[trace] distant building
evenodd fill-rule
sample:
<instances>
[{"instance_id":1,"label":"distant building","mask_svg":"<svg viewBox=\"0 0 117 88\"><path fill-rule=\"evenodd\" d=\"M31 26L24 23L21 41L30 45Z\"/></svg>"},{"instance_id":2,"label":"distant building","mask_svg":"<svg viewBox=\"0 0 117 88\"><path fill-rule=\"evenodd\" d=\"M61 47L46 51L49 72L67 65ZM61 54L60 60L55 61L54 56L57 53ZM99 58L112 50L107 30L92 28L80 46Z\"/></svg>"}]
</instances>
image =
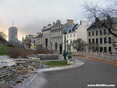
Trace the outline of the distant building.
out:
<instances>
[{"instance_id":1,"label":"distant building","mask_svg":"<svg viewBox=\"0 0 117 88\"><path fill-rule=\"evenodd\" d=\"M13 41L14 40L12 39L17 40L13 38L18 38L17 37L17 28L12 26L12 27L9 28L9 42L13 42ZM16 42L18 41L14 41L15 42Z\"/></svg>"},{"instance_id":2,"label":"distant building","mask_svg":"<svg viewBox=\"0 0 117 88\"><path fill-rule=\"evenodd\" d=\"M40 48L38 47L42 48L43 46L43 33L39 32L38 34L37 32L37 36L35 38L36 49Z\"/></svg>"},{"instance_id":3,"label":"distant building","mask_svg":"<svg viewBox=\"0 0 117 88\"><path fill-rule=\"evenodd\" d=\"M27 48L31 48L31 39L37 37L34 35L29 34L28 36L27 34L24 40L24 47Z\"/></svg>"},{"instance_id":4,"label":"distant building","mask_svg":"<svg viewBox=\"0 0 117 88\"><path fill-rule=\"evenodd\" d=\"M88 46L89 50L89 51L96 52L94 51L108 53L112 52L113 53L117 53L117 37L113 36L108 30L109 29L107 29L100 24L101 23L96 22L90 26L87 30L87 36L88 42L89 48ZM117 25L115 25L115 28L117 28Z\"/></svg>"},{"instance_id":5,"label":"distant building","mask_svg":"<svg viewBox=\"0 0 117 88\"><path fill-rule=\"evenodd\" d=\"M34 49L36 49L35 38L31 38L31 44L30 49L36 50Z\"/></svg>"}]
</instances>

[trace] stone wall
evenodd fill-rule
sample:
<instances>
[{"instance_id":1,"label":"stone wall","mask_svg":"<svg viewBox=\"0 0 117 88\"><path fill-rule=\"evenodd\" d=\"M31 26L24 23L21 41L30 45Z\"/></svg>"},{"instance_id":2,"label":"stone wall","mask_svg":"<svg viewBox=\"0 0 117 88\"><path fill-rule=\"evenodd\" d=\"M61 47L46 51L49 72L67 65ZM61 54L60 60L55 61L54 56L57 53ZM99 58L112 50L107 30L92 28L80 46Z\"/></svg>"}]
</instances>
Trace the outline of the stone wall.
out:
<instances>
[{"instance_id":1,"label":"stone wall","mask_svg":"<svg viewBox=\"0 0 117 88\"><path fill-rule=\"evenodd\" d=\"M6 84L10 82L8 81L15 79L16 78L18 73L17 72L17 66L15 65L11 65L13 66L4 66L0 68L0 85Z\"/></svg>"},{"instance_id":2,"label":"stone wall","mask_svg":"<svg viewBox=\"0 0 117 88\"><path fill-rule=\"evenodd\" d=\"M34 69L32 68L37 69L41 68L40 67L40 59L39 58L35 58L33 59L15 59L16 65L17 63L17 68L20 69L25 70L28 69L26 70L30 69Z\"/></svg>"},{"instance_id":3,"label":"stone wall","mask_svg":"<svg viewBox=\"0 0 117 88\"><path fill-rule=\"evenodd\" d=\"M40 59L38 58L33 58L29 59L14 59L15 63L16 64L11 65L7 65L7 64L3 66L0 66L0 88L2 87L2 85L9 83L9 81L14 79L19 75L17 74L21 74L23 72L21 71L26 71L26 69L29 73L30 70L39 69L40 67Z\"/></svg>"},{"instance_id":4,"label":"stone wall","mask_svg":"<svg viewBox=\"0 0 117 88\"><path fill-rule=\"evenodd\" d=\"M78 53L73 53L73 55L77 55L75 56L80 55L91 57L94 57L97 58L95 57L99 58L112 61L117 62L117 54L113 54L105 53L91 52L76 52Z\"/></svg>"},{"instance_id":5,"label":"stone wall","mask_svg":"<svg viewBox=\"0 0 117 88\"><path fill-rule=\"evenodd\" d=\"M37 57L41 59L42 60L54 60L59 59L59 55L57 54L32 54L34 55L30 55L30 57Z\"/></svg>"}]
</instances>

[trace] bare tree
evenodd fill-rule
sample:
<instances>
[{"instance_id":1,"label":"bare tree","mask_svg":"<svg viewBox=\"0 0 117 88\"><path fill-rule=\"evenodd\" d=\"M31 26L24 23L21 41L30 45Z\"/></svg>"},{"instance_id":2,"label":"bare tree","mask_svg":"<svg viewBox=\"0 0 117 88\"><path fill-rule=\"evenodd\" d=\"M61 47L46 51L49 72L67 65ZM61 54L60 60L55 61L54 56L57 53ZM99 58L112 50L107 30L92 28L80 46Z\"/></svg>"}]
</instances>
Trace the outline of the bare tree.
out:
<instances>
[{"instance_id":1,"label":"bare tree","mask_svg":"<svg viewBox=\"0 0 117 88\"><path fill-rule=\"evenodd\" d=\"M6 35L2 32L0 32L0 41L1 43L5 43L6 41Z\"/></svg>"},{"instance_id":2,"label":"bare tree","mask_svg":"<svg viewBox=\"0 0 117 88\"><path fill-rule=\"evenodd\" d=\"M93 20L93 23L99 23L100 25L98 26L105 27L107 29L108 29L109 32L113 35L117 37L117 24L116 26L117 22L117 1L113 1L113 3L111 3L108 5L104 7L99 6L97 2L94 6L94 4L89 5L91 4L84 3L83 8L84 6L85 11L85 15L87 15L87 17L89 20Z\"/></svg>"},{"instance_id":3,"label":"bare tree","mask_svg":"<svg viewBox=\"0 0 117 88\"><path fill-rule=\"evenodd\" d=\"M76 52L81 51L86 51L86 42L81 39L76 39L78 40L74 40L71 45L74 47L72 48L74 48L78 51Z\"/></svg>"},{"instance_id":4,"label":"bare tree","mask_svg":"<svg viewBox=\"0 0 117 88\"><path fill-rule=\"evenodd\" d=\"M95 43L88 44L89 51L96 52L96 51L99 52L99 44L97 44L94 42Z\"/></svg>"}]
</instances>

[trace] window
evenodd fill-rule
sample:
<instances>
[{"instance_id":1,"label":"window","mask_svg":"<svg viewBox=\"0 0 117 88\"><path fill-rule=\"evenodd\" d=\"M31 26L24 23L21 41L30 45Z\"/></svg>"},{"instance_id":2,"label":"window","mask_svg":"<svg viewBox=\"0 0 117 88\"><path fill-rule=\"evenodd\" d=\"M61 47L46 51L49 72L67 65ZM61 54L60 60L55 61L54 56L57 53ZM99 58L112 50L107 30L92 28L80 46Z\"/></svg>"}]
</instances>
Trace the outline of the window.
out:
<instances>
[{"instance_id":1,"label":"window","mask_svg":"<svg viewBox=\"0 0 117 88\"><path fill-rule=\"evenodd\" d=\"M75 38L75 33L74 36Z\"/></svg>"},{"instance_id":2,"label":"window","mask_svg":"<svg viewBox=\"0 0 117 88\"><path fill-rule=\"evenodd\" d=\"M72 34L70 34L70 37L72 37Z\"/></svg>"},{"instance_id":3,"label":"window","mask_svg":"<svg viewBox=\"0 0 117 88\"><path fill-rule=\"evenodd\" d=\"M70 43L72 43L72 40L70 40Z\"/></svg>"},{"instance_id":4,"label":"window","mask_svg":"<svg viewBox=\"0 0 117 88\"><path fill-rule=\"evenodd\" d=\"M96 38L96 44L98 44L98 38Z\"/></svg>"},{"instance_id":5,"label":"window","mask_svg":"<svg viewBox=\"0 0 117 88\"><path fill-rule=\"evenodd\" d=\"M107 48L105 46L104 48L104 53L108 52L107 51Z\"/></svg>"},{"instance_id":6,"label":"window","mask_svg":"<svg viewBox=\"0 0 117 88\"><path fill-rule=\"evenodd\" d=\"M67 39L69 37L67 34Z\"/></svg>"},{"instance_id":7,"label":"window","mask_svg":"<svg viewBox=\"0 0 117 88\"><path fill-rule=\"evenodd\" d=\"M106 35L106 29L104 29L104 35Z\"/></svg>"},{"instance_id":8,"label":"window","mask_svg":"<svg viewBox=\"0 0 117 88\"><path fill-rule=\"evenodd\" d=\"M100 38L100 44L102 44L102 38Z\"/></svg>"},{"instance_id":9,"label":"window","mask_svg":"<svg viewBox=\"0 0 117 88\"><path fill-rule=\"evenodd\" d=\"M100 52L104 51L103 50L103 47L100 47Z\"/></svg>"},{"instance_id":10,"label":"window","mask_svg":"<svg viewBox=\"0 0 117 88\"><path fill-rule=\"evenodd\" d=\"M111 48L110 46L108 51L111 53Z\"/></svg>"},{"instance_id":11,"label":"window","mask_svg":"<svg viewBox=\"0 0 117 88\"><path fill-rule=\"evenodd\" d=\"M92 36L94 36L94 31L92 31Z\"/></svg>"},{"instance_id":12,"label":"window","mask_svg":"<svg viewBox=\"0 0 117 88\"><path fill-rule=\"evenodd\" d=\"M106 38L104 38L104 45L106 42Z\"/></svg>"},{"instance_id":13,"label":"window","mask_svg":"<svg viewBox=\"0 0 117 88\"><path fill-rule=\"evenodd\" d=\"M89 36L91 36L90 32L89 31Z\"/></svg>"},{"instance_id":14,"label":"window","mask_svg":"<svg viewBox=\"0 0 117 88\"><path fill-rule=\"evenodd\" d=\"M55 50L57 50L57 43L55 43Z\"/></svg>"},{"instance_id":15,"label":"window","mask_svg":"<svg viewBox=\"0 0 117 88\"><path fill-rule=\"evenodd\" d=\"M89 39L89 44L91 44L91 39Z\"/></svg>"},{"instance_id":16,"label":"window","mask_svg":"<svg viewBox=\"0 0 117 88\"><path fill-rule=\"evenodd\" d=\"M111 37L108 37L108 42L111 43Z\"/></svg>"},{"instance_id":17,"label":"window","mask_svg":"<svg viewBox=\"0 0 117 88\"><path fill-rule=\"evenodd\" d=\"M110 34L110 31L108 29L108 34Z\"/></svg>"},{"instance_id":18,"label":"window","mask_svg":"<svg viewBox=\"0 0 117 88\"><path fill-rule=\"evenodd\" d=\"M117 44L117 37L115 37L115 41Z\"/></svg>"},{"instance_id":19,"label":"window","mask_svg":"<svg viewBox=\"0 0 117 88\"><path fill-rule=\"evenodd\" d=\"M98 35L98 31L96 31L96 37Z\"/></svg>"},{"instance_id":20,"label":"window","mask_svg":"<svg viewBox=\"0 0 117 88\"><path fill-rule=\"evenodd\" d=\"M68 43L69 43L68 39L67 42Z\"/></svg>"},{"instance_id":21,"label":"window","mask_svg":"<svg viewBox=\"0 0 117 88\"><path fill-rule=\"evenodd\" d=\"M92 43L94 44L94 39L92 39Z\"/></svg>"},{"instance_id":22,"label":"window","mask_svg":"<svg viewBox=\"0 0 117 88\"><path fill-rule=\"evenodd\" d=\"M100 35L102 35L102 30L100 30Z\"/></svg>"}]
</instances>

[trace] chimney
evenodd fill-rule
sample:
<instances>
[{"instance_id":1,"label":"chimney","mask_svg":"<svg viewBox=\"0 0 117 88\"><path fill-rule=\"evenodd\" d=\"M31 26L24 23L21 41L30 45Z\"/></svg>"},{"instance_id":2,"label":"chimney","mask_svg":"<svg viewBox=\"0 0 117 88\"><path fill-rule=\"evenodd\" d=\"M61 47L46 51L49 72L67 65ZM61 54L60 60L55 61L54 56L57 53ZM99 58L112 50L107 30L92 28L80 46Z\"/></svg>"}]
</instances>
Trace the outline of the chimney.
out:
<instances>
[{"instance_id":1,"label":"chimney","mask_svg":"<svg viewBox=\"0 0 117 88\"><path fill-rule=\"evenodd\" d=\"M81 20L80 23L80 25L86 25L87 27L88 23L89 22Z\"/></svg>"},{"instance_id":2,"label":"chimney","mask_svg":"<svg viewBox=\"0 0 117 88\"><path fill-rule=\"evenodd\" d=\"M61 22L62 21L58 20L57 19L56 24L61 24Z\"/></svg>"},{"instance_id":3,"label":"chimney","mask_svg":"<svg viewBox=\"0 0 117 88\"><path fill-rule=\"evenodd\" d=\"M74 20L68 19L67 20L67 24L73 25L74 24L73 21Z\"/></svg>"},{"instance_id":4,"label":"chimney","mask_svg":"<svg viewBox=\"0 0 117 88\"><path fill-rule=\"evenodd\" d=\"M55 22L53 22L53 25L55 25Z\"/></svg>"},{"instance_id":5,"label":"chimney","mask_svg":"<svg viewBox=\"0 0 117 88\"><path fill-rule=\"evenodd\" d=\"M51 26L51 24L48 24L48 26Z\"/></svg>"}]
</instances>

